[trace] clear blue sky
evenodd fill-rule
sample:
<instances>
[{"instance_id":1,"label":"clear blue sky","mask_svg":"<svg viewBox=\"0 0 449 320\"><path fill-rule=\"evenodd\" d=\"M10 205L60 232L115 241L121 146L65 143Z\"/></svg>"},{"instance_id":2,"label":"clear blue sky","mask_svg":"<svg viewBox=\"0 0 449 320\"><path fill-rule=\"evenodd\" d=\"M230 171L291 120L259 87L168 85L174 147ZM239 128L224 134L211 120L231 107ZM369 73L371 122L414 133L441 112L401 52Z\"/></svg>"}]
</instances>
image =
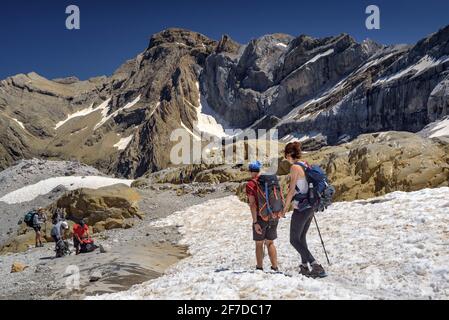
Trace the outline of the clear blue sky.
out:
<instances>
[{"instance_id":1,"label":"clear blue sky","mask_svg":"<svg viewBox=\"0 0 449 320\"><path fill-rule=\"evenodd\" d=\"M53 78L73 75L83 79L99 75L109 75L126 60L135 56L146 48L151 34L170 27L181 27L199 32L217 40L224 32L242 44L264 34L280 32L295 35L306 34L317 37L333 35L343 32L349 33L359 41L368 37L385 44L398 43L413 43L449 23L449 0L408 1L404 0L314 0L310 1L294 0L229 0L225 1L185 0L154 1L144 0L14 0L1 0L0 5L0 79L19 73L34 71L48 78ZM81 12L81 31L70 31L65 28L65 7L71 4L79 5ZM365 25L365 7L370 4L377 4L381 11L381 30L366 30Z\"/></svg>"}]
</instances>

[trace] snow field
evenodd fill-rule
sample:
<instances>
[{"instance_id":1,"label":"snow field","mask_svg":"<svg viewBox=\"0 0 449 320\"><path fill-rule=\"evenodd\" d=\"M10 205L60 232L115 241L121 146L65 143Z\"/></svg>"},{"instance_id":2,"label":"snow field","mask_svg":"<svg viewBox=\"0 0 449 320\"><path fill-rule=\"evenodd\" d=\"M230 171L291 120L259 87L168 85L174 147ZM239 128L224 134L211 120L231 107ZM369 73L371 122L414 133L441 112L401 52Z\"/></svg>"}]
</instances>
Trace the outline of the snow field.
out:
<instances>
[{"instance_id":1,"label":"snow field","mask_svg":"<svg viewBox=\"0 0 449 320\"><path fill-rule=\"evenodd\" d=\"M80 188L88 188L95 189L116 184L125 184L129 186L132 184L133 180L118 179L96 176L70 176L66 177L56 177L43 180L35 184L29 185L9 193L0 198L0 201L10 204L16 204L31 201L41 195L44 195L50 192L58 186L63 186L69 190L74 190Z\"/></svg>"},{"instance_id":2,"label":"snow field","mask_svg":"<svg viewBox=\"0 0 449 320\"><path fill-rule=\"evenodd\" d=\"M182 244L188 245L192 256L178 263L160 278L135 286L128 291L94 297L90 299L398 299L402 298L421 299L449 299L449 188L431 189L411 193L397 192L371 200L335 203L326 213L317 215L323 237L333 265L327 266L316 229L312 224L308 236L309 248L330 274L328 278L315 280L298 275L299 257L289 243L289 217L280 221L278 232L279 238L276 242L281 270L285 274L255 271L254 244L251 233L251 220L248 206L233 196L207 202L177 213L155 223L155 226L178 225L183 236ZM265 257L265 270L269 270L269 259Z\"/></svg>"}]
</instances>

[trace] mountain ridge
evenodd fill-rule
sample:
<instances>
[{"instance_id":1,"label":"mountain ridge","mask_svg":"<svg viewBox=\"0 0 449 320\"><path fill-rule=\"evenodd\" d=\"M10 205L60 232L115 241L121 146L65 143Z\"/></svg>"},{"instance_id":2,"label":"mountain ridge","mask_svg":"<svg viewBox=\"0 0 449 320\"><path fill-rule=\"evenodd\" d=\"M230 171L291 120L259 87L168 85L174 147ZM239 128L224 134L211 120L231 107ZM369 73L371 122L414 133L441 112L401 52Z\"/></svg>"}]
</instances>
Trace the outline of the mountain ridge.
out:
<instances>
[{"instance_id":1,"label":"mountain ridge","mask_svg":"<svg viewBox=\"0 0 449 320\"><path fill-rule=\"evenodd\" d=\"M135 57L125 62L110 76L102 76L80 81L74 77L49 80L35 73L19 74L0 81L0 170L23 158L75 159L96 167L104 172L126 177L136 177L171 166L168 151L173 144L168 139L174 129L185 127L192 131L202 112L209 112L208 116L214 115L224 127L245 129L254 126L278 129L283 141L319 139L322 145L337 144L344 140L353 139L363 133L391 130L418 131L430 123L448 114L449 93L449 25L410 46L397 45L385 46L366 39L360 43L347 34L340 34L334 37L314 38L304 35L296 37L278 33L266 35L241 45L226 35L217 41L196 32L178 28L171 28L152 35L146 49Z\"/></svg>"}]
</instances>

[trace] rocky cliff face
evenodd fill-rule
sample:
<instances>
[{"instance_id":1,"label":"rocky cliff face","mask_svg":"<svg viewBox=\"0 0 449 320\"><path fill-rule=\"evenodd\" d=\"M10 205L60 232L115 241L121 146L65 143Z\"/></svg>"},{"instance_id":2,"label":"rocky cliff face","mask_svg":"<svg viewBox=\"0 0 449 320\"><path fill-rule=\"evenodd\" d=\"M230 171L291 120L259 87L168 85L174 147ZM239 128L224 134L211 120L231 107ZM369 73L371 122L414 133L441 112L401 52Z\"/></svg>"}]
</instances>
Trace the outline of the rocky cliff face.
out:
<instances>
[{"instance_id":1,"label":"rocky cliff face","mask_svg":"<svg viewBox=\"0 0 449 320\"><path fill-rule=\"evenodd\" d=\"M67 79L47 80L36 74L20 75L4 80L0 84L0 165L3 169L16 160L35 156L47 158L77 159L96 166L104 171L125 176L140 176L149 170L154 171L166 167L169 163L169 153L161 151L169 150L171 145L168 140L171 131L183 125L190 128L196 120L199 97L198 80L201 70L206 58L215 48L217 43L197 33L179 29L170 29L152 36L148 49L122 66L109 78L103 77L81 82L73 78Z\"/></svg>"},{"instance_id":2,"label":"rocky cliff face","mask_svg":"<svg viewBox=\"0 0 449 320\"><path fill-rule=\"evenodd\" d=\"M268 35L252 41L246 45L239 45L227 35L217 42L197 33L180 29L168 29L152 36L148 48L135 58L126 62L112 76L80 81L73 77L62 79L48 80L34 73L14 76L0 82L0 169L22 158L76 159L110 173L128 177L139 177L149 171L157 171L170 165L169 152L172 145L169 139L172 130L183 127L192 132L196 121L203 118L217 127L215 120L225 127L240 128L277 128L284 142L300 138L312 149L353 139L362 133L391 130L419 131L428 124L448 114L449 98L449 26L410 46L383 46L368 40L359 43L346 34L320 39L316 39L303 35L296 38L285 34Z\"/></svg>"},{"instance_id":3,"label":"rocky cliff face","mask_svg":"<svg viewBox=\"0 0 449 320\"><path fill-rule=\"evenodd\" d=\"M268 36L255 40L243 49L232 52L216 52L207 58L203 76L203 89L209 104L233 126L248 126L264 117L280 130L280 134L286 142L294 138L306 140L317 136L326 143L334 144L344 139L352 139L362 133L389 130L419 131L428 123L447 114L448 107L449 47L449 26L422 40L414 46L396 46L384 47L369 40L359 43L346 34L324 39L314 39L303 35L294 39L281 35Z\"/></svg>"}]
</instances>

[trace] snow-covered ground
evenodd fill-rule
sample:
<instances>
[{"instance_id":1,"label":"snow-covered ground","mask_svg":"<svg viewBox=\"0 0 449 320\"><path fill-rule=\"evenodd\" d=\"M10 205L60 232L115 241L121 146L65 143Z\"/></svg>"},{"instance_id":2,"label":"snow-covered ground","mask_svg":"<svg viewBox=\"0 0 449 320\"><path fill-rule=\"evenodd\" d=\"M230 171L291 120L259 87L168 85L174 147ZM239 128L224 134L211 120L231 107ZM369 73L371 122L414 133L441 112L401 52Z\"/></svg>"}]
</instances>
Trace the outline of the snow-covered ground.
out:
<instances>
[{"instance_id":1,"label":"snow-covered ground","mask_svg":"<svg viewBox=\"0 0 449 320\"><path fill-rule=\"evenodd\" d=\"M254 271L254 244L251 238L251 225L248 207L233 196L207 202L177 213L155 223L160 226L179 225L183 236L183 243L189 246L192 256L182 261L168 271L163 277L135 286L128 291L95 297L91 299L398 299L402 298L421 299L449 299L449 187L437 189L427 189L412 193L396 192L371 200L337 203L325 213L317 216L332 265L327 266L315 226L311 227L308 237L309 247L330 274L328 278L315 280L298 275L299 256L289 244L289 217L280 222L277 244L280 266L284 274ZM269 270L269 262L267 257L265 269Z\"/></svg>"},{"instance_id":2,"label":"snow-covered ground","mask_svg":"<svg viewBox=\"0 0 449 320\"><path fill-rule=\"evenodd\" d=\"M426 138L433 138L442 137L446 136L449 137L449 116L446 116L431 123L427 125L424 129L417 133L419 135Z\"/></svg>"},{"instance_id":3,"label":"snow-covered ground","mask_svg":"<svg viewBox=\"0 0 449 320\"><path fill-rule=\"evenodd\" d=\"M449 117L446 118L436 123L432 130L430 137L431 138L445 136L449 136Z\"/></svg>"},{"instance_id":4,"label":"snow-covered ground","mask_svg":"<svg viewBox=\"0 0 449 320\"><path fill-rule=\"evenodd\" d=\"M63 177L55 177L46 179L34 184L23 187L7 194L0 198L0 201L9 204L16 204L31 201L38 197L38 196L47 194L57 187L59 186L63 186L68 190L74 190L80 188L86 188L97 189L103 187L121 183L129 186L132 184L133 180L118 179L98 176L65 176Z\"/></svg>"}]
</instances>

